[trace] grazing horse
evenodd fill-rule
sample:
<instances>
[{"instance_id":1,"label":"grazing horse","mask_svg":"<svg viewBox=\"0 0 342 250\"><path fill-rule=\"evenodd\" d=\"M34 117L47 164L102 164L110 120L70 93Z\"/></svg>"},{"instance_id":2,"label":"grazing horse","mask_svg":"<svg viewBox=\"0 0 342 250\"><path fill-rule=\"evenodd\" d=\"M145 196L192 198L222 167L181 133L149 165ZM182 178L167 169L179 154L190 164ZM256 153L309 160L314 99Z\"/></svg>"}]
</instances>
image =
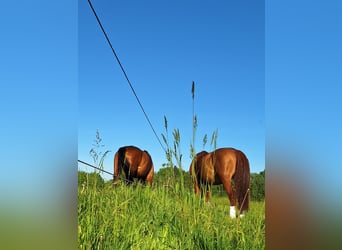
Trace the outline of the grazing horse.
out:
<instances>
[{"instance_id":1,"label":"grazing horse","mask_svg":"<svg viewBox=\"0 0 342 250\"><path fill-rule=\"evenodd\" d=\"M231 148L221 148L209 153L205 151L203 151L197 154L191 163L189 171L193 181L195 193L199 195L201 191L206 192L206 201L209 202L210 198L210 192L209 187L212 185L218 185L223 184L225 190L228 195L230 202L230 217L236 218L236 212L235 207L237 202L238 206L237 206L240 216L243 216L242 212L249 209L249 198L250 174L249 161L242 151ZM231 184L233 180L234 184Z\"/></svg>"},{"instance_id":2,"label":"grazing horse","mask_svg":"<svg viewBox=\"0 0 342 250\"><path fill-rule=\"evenodd\" d=\"M113 181L114 185L118 183L118 181L122 168L126 178L126 184L128 185L133 182L134 178L136 178L145 184L146 182L150 185L152 185L153 178L154 174L154 168L151 156L147 151L143 151L137 147L133 146L126 146L119 148L114 157L114 177Z\"/></svg>"}]
</instances>

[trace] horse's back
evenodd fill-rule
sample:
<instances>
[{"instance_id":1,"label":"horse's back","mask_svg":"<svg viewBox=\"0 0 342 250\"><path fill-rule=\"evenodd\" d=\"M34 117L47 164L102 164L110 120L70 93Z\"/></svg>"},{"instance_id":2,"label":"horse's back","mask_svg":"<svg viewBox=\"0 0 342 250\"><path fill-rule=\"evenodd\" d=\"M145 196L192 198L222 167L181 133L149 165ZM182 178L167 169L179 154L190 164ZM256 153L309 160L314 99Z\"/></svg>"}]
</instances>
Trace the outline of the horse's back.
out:
<instances>
[{"instance_id":1,"label":"horse's back","mask_svg":"<svg viewBox=\"0 0 342 250\"><path fill-rule=\"evenodd\" d=\"M130 146L126 146L120 147L118 151L120 152L131 153L131 154L136 153L142 152L143 151L139 148L135 146L131 145Z\"/></svg>"},{"instance_id":2,"label":"horse's back","mask_svg":"<svg viewBox=\"0 0 342 250\"><path fill-rule=\"evenodd\" d=\"M214 154L221 155L221 158L223 155L227 156L231 155L235 155L239 152L241 152L240 150L230 147L226 147L228 148L221 148L217 149L214 151L213 152Z\"/></svg>"},{"instance_id":3,"label":"horse's back","mask_svg":"<svg viewBox=\"0 0 342 250\"><path fill-rule=\"evenodd\" d=\"M246 155L240 150L233 148L220 148L212 152L214 158L216 157L217 160L226 162L231 161L235 162L237 159L242 158L247 159Z\"/></svg>"}]
</instances>

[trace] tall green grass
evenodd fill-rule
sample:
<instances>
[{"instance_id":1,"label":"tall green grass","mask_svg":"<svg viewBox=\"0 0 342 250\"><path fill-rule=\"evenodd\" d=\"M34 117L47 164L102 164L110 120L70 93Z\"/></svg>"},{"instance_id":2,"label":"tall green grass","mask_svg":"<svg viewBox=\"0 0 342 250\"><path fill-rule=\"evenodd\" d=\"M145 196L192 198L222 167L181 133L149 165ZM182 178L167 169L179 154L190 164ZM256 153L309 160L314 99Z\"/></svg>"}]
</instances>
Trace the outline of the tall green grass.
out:
<instances>
[{"instance_id":1,"label":"tall green grass","mask_svg":"<svg viewBox=\"0 0 342 250\"><path fill-rule=\"evenodd\" d=\"M265 249L265 229L264 202L252 202L250 211L241 219L230 219L229 214L229 202L227 197L212 197L210 206L201 199L190 192L175 188L162 186L146 187L139 185L128 187L122 184L114 188L108 186L103 189L91 188L83 189L79 188L78 221L78 243L80 249Z\"/></svg>"}]
</instances>

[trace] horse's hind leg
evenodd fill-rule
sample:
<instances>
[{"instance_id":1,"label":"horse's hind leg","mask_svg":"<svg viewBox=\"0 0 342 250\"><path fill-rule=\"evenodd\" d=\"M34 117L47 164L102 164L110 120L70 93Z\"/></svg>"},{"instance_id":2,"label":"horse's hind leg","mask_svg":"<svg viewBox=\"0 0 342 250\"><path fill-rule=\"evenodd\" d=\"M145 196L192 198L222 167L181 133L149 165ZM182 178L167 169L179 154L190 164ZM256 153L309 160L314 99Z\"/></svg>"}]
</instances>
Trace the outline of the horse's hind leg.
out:
<instances>
[{"instance_id":1,"label":"horse's hind leg","mask_svg":"<svg viewBox=\"0 0 342 250\"><path fill-rule=\"evenodd\" d=\"M194 180L193 185L194 183L194 190L196 195L198 196L202 193L201 192L198 181Z\"/></svg>"},{"instance_id":2,"label":"horse's hind leg","mask_svg":"<svg viewBox=\"0 0 342 250\"><path fill-rule=\"evenodd\" d=\"M232 218L236 218L236 208L235 210L236 201L235 192L232 186L231 180L224 182L223 185L225 190L228 195L228 196L230 203L230 217Z\"/></svg>"},{"instance_id":3,"label":"horse's hind leg","mask_svg":"<svg viewBox=\"0 0 342 250\"><path fill-rule=\"evenodd\" d=\"M151 168L146 178L145 182L147 182L149 186L152 186L153 178L154 174L154 170L155 169Z\"/></svg>"},{"instance_id":4,"label":"horse's hind leg","mask_svg":"<svg viewBox=\"0 0 342 250\"><path fill-rule=\"evenodd\" d=\"M209 205L210 203L211 194L210 190L207 189L206 194L206 198L205 196L206 199L206 201Z\"/></svg>"},{"instance_id":5,"label":"horse's hind leg","mask_svg":"<svg viewBox=\"0 0 342 250\"><path fill-rule=\"evenodd\" d=\"M210 203L211 193L211 189L208 185L207 183L206 188L206 196L205 196L207 204L208 203Z\"/></svg>"}]
</instances>

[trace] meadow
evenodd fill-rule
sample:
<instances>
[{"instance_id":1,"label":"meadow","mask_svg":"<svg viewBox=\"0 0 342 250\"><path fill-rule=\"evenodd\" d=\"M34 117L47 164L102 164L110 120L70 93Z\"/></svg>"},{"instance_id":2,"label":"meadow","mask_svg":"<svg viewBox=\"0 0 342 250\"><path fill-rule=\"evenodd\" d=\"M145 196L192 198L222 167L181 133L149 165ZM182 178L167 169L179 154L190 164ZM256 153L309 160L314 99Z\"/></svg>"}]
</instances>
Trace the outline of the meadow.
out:
<instances>
[{"instance_id":1,"label":"meadow","mask_svg":"<svg viewBox=\"0 0 342 250\"><path fill-rule=\"evenodd\" d=\"M227 196L213 196L209 205L201 198L196 196L189 187L183 188L177 184L173 186L155 185L150 187L137 184L128 187L122 183L113 188L110 184L100 188L86 182L84 186L78 186L78 243L79 249L265 249L265 202L251 201L249 210L243 218L231 219L229 215L229 201Z\"/></svg>"}]
</instances>

